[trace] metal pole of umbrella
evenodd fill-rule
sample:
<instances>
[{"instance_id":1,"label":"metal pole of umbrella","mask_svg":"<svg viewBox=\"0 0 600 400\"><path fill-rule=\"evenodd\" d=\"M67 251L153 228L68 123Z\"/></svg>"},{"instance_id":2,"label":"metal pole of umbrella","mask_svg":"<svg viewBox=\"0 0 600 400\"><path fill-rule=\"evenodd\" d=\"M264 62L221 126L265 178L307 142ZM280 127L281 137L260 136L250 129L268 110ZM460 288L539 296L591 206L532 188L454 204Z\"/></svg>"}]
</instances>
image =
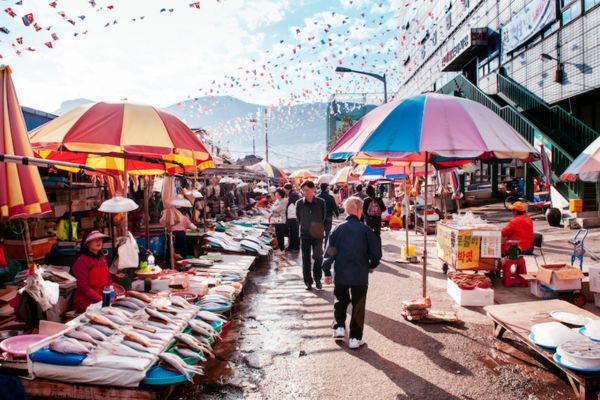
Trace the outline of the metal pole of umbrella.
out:
<instances>
[{"instance_id":1,"label":"metal pole of umbrella","mask_svg":"<svg viewBox=\"0 0 600 400\"><path fill-rule=\"evenodd\" d=\"M73 179L72 172L69 172L69 181L68 202L68 222L67 226L68 230L68 235L69 241L73 241L73 233L72 235L73 228L72 195Z\"/></svg>"},{"instance_id":2,"label":"metal pole of umbrella","mask_svg":"<svg viewBox=\"0 0 600 400\"><path fill-rule=\"evenodd\" d=\"M149 186L150 180L148 177L144 177L145 183L144 190L143 195L144 193L144 214L145 234L146 250L150 250L149 235L150 237L149 228L149 191Z\"/></svg>"},{"instance_id":3,"label":"metal pole of umbrella","mask_svg":"<svg viewBox=\"0 0 600 400\"><path fill-rule=\"evenodd\" d=\"M425 193L424 208L424 220L423 224L424 228L424 246L423 251L422 284L422 296L424 300L427 295L427 242L428 220L427 216L428 212L428 165L429 161L428 152L425 152L425 182L424 189Z\"/></svg>"}]
</instances>

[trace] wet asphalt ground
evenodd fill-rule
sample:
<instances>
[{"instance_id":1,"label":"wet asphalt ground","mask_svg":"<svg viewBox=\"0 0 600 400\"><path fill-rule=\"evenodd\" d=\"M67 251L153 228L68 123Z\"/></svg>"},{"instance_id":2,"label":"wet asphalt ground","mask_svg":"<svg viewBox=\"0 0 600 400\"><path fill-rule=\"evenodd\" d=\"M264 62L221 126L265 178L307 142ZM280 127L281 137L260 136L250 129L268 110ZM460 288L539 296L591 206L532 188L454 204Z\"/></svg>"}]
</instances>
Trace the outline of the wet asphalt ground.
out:
<instances>
[{"instance_id":1,"label":"wet asphalt ground","mask_svg":"<svg viewBox=\"0 0 600 400\"><path fill-rule=\"evenodd\" d=\"M171 398L182 399L516 399L575 399L566 378L508 334L504 342L493 339L491 323L481 308L460 308L446 295L446 277L441 272L441 263L435 256L434 235L431 239L428 287L434 309L456 311L463 322L459 324L414 324L403 319L400 314L400 301L419 298L421 291L421 266L393 262L399 257L398 242L404 239L403 232L383 232L384 260L371 277L368 295L364 338L367 344L358 350L348 350L347 342L335 343L332 338L333 301L332 286L325 286L323 290L307 292L303 283L299 254L284 260L274 257L270 260L261 260L250 274L243 300L238 303L233 314L234 326L224 341L217 346L217 359L207 365L205 376L198 385L182 384ZM525 288L511 288L509 293L519 301L534 300ZM422 236L411 235L411 240L421 248Z\"/></svg>"}]
</instances>

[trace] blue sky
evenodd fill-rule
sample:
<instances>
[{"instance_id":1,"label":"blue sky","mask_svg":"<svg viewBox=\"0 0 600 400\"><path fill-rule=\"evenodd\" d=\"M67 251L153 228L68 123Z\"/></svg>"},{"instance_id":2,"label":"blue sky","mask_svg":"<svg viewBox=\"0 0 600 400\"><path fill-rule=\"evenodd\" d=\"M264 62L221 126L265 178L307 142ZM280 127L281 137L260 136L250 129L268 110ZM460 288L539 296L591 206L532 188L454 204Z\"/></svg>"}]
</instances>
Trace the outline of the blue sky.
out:
<instances>
[{"instance_id":1,"label":"blue sky","mask_svg":"<svg viewBox=\"0 0 600 400\"><path fill-rule=\"evenodd\" d=\"M22 104L48 111L57 109L62 101L81 97L97 100L141 102L163 107L179 101L204 95L228 95L265 105L325 101L334 93L381 91L381 82L360 76L342 75L333 72L337 65L389 74L389 90L394 91L398 46L396 37L399 20L400 1L352 0L200 0L200 9L191 6L193 0L96 0L92 6L88 0L56 0L54 8L51 0L0 0L0 26L9 29L10 33L0 33L0 62L11 65L15 84ZM26 27L21 17L33 14L33 23ZM4 11L8 7L15 13L15 18Z\"/></svg>"}]
</instances>

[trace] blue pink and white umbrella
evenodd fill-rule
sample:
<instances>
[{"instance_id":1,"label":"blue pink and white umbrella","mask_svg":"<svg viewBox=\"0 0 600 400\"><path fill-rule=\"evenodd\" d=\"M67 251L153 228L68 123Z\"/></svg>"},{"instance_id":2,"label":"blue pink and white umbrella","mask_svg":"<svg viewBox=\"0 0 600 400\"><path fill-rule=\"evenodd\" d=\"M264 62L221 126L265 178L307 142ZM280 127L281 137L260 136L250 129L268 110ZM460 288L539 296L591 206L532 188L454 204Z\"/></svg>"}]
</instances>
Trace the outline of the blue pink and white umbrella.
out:
<instances>
[{"instance_id":1,"label":"blue pink and white umbrella","mask_svg":"<svg viewBox=\"0 0 600 400\"><path fill-rule=\"evenodd\" d=\"M465 160L482 159L514 159L529 161L539 158L538 152L517 132L494 112L480 104L466 99L438 94L423 94L385 104L371 111L348 130L333 147L326 159L333 162L351 159L359 163L363 160L375 160L402 159L406 157L419 157L423 160L460 164Z\"/></svg>"}]
</instances>

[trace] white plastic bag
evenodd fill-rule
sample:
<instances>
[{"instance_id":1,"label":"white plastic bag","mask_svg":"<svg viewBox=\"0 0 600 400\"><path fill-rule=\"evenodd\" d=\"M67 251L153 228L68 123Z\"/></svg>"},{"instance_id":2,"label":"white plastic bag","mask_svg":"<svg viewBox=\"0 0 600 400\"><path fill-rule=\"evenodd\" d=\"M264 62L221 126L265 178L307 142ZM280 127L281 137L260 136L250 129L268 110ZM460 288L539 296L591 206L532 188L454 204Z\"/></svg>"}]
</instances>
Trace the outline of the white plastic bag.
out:
<instances>
[{"instance_id":1,"label":"white plastic bag","mask_svg":"<svg viewBox=\"0 0 600 400\"><path fill-rule=\"evenodd\" d=\"M126 269L131 268L139 268L139 249L136 241L131 232L128 232L128 236L123 244L118 247L118 257L116 261L116 265L118 270Z\"/></svg>"}]
</instances>

